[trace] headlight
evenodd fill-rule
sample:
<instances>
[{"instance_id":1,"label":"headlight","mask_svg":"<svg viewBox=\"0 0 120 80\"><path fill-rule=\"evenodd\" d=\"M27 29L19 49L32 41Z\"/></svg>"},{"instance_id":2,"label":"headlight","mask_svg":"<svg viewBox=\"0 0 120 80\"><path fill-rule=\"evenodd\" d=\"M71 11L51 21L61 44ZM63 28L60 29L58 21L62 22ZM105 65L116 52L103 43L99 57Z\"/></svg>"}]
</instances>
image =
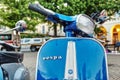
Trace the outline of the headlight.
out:
<instances>
[{"instance_id":1,"label":"headlight","mask_svg":"<svg viewBox=\"0 0 120 80\"><path fill-rule=\"evenodd\" d=\"M84 14L81 14L77 16L76 25L77 25L77 29L78 29L86 33L91 35L92 34L94 33L95 24L93 20L88 16Z\"/></svg>"}]
</instances>

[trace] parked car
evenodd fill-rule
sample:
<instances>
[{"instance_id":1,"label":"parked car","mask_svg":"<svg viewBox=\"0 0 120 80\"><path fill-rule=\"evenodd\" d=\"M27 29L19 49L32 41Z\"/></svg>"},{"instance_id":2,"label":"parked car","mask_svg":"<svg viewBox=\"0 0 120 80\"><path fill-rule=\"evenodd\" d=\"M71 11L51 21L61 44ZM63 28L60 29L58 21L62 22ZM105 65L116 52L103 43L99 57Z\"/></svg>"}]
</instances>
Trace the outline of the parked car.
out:
<instances>
[{"instance_id":1,"label":"parked car","mask_svg":"<svg viewBox=\"0 0 120 80\"><path fill-rule=\"evenodd\" d=\"M46 40L43 38L24 38L22 39L21 40L21 49L24 49L32 51L32 52L37 51L38 51L40 47Z\"/></svg>"}]
</instances>

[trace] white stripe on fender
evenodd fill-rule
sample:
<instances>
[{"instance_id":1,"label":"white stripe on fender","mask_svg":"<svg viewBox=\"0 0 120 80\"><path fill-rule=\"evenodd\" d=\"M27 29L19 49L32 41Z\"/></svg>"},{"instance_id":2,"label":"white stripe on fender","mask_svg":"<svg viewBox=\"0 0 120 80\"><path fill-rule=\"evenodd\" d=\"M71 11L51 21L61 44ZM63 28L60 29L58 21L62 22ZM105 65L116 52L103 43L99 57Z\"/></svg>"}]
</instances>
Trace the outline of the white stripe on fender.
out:
<instances>
[{"instance_id":1,"label":"white stripe on fender","mask_svg":"<svg viewBox=\"0 0 120 80\"><path fill-rule=\"evenodd\" d=\"M72 80L70 79L74 80L78 79L77 76L77 70L76 57L76 49L75 42L73 41L69 41L68 44L67 49L66 62L65 68L64 79L67 79L70 80L68 79Z\"/></svg>"}]
</instances>

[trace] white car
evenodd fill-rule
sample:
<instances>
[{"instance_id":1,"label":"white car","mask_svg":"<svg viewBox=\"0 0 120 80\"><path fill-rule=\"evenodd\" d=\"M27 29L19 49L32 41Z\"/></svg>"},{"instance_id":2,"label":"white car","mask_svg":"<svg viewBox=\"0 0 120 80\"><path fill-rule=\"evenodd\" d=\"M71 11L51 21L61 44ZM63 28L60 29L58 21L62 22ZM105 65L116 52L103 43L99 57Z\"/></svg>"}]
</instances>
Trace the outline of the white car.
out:
<instances>
[{"instance_id":1,"label":"white car","mask_svg":"<svg viewBox=\"0 0 120 80\"><path fill-rule=\"evenodd\" d=\"M28 51L29 51L29 50L33 52L39 50L40 46L45 42L45 39L43 38L25 38L21 39L21 50Z\"/></svg>"}]
</instances>

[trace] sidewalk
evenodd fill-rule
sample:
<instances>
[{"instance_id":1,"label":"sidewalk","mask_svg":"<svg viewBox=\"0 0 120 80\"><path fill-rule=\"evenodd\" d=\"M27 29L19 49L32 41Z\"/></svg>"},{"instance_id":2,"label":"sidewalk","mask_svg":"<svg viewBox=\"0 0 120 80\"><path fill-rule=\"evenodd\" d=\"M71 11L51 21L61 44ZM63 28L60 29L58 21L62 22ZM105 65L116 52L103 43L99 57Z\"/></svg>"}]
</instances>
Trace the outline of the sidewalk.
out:
<instances>
[{"instance_id":1,"label":"sidewalk","mask_svg":"<svg viewBox=\"0 0 120 80\"><path fill-rule=\"evenodd\" d=\"M108 69L109 76L109 80L120 80L120 53L110 53L108 54L107 55Z\"/></svg>"}]
</instances>

